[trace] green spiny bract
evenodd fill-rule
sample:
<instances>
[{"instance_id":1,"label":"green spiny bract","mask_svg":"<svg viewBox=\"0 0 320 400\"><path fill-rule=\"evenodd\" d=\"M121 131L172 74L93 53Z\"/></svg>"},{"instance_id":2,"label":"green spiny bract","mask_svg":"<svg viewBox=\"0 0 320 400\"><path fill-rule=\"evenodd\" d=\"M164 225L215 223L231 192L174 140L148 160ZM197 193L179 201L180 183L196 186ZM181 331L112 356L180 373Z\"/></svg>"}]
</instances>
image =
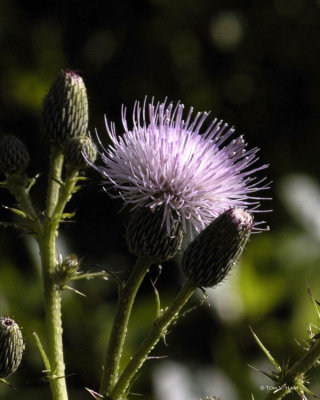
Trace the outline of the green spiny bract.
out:
<instances>
[{"instance_id":1,"label":"green spiny bract","mask_svg":"<svg viewBox=\"0 0 320 400\"><path fill-rule=\"evenodd\" d=\"M70 139L65 143L64 148L65 162L71 167L77 169L85 169L88 165L86 158L91 162L94 163L96 159L97 153L96 149L91 140L87 135L83 137L78 137Z\"/></svg>"},{"instance_id":2,"label":"green spiny bract","mask_svg":"<svg viewBox=\"0 0 320 400\"><path fill-rule=\"evenodd\" d=\"M79 274L79 270L81 262L77 256L75 255L71 255L61 259L57 266L54 277L57 284L61 289L63 289L73 277Z\"/></svg>"},{"instance_id":3,"label":"green spiny bract","mask_svg":"<svg viewBox=\"0 0 320 400\"><path fill-rule=\"evenodd\" d=\"M183 236L182 229L180 224L171 224L171 231L169 236L167 228L163 220L163 214L159 209L151 210L147 207L140 207L136 209L128 223L126 235L129 250L135 255L149 257L156 263L160 263L174 257L180 248Z\"/></svg>"},{"instance_id":4,"label":"green spiny bract","mask_svg":"<svg viewBox=\"0 0 320 400\"><path fill-rule=\"evenodd\" d=\"M86 88L82 79L78 74L70 70L62 72L53 84L43 102L43 123L46 134L51 142L60 145L70 138L87 135L88 127L88 102Z\"/></svg>"},{"instance_id":5,"label":"green spiny bract","mask_svg":"<svg viewBox=\"0 0 320 400\"><path fill-rule=\"evenodd\" d=\"M26 146L16 137L12 135L8 135L3 137L0 143L0 170L4 173L8 175L17 174L22 174L25 170L29 164L30 158L29 152Z\"/></svg>"},{"instance_id":6,"label":"green spiny bract","mask_svg":"<svg viewBox=\"0 0 320 400\"><path fill-rule=\"evenodd\" d=\"M12 319L8 317L0 317L0 378L4 378L16 371L20 364L22 357L24 349L24 343L22 333L20 328L16 322Z\"/></svg>"},{"instance_id":7,"label":"green spiny bract","mask_svg":"<svg viewBox=\"0 0 320 400\"><path fill-rule=\"evenodd\" d=\"M249 238L253 224L253 220L252 215L240 208L234 208L226 211L217 218L192 241L184 253L182 261L182 266L185 276L192 282L200 287L213 287L222 281L237 262Z\"/></svg>"}]
</instances>

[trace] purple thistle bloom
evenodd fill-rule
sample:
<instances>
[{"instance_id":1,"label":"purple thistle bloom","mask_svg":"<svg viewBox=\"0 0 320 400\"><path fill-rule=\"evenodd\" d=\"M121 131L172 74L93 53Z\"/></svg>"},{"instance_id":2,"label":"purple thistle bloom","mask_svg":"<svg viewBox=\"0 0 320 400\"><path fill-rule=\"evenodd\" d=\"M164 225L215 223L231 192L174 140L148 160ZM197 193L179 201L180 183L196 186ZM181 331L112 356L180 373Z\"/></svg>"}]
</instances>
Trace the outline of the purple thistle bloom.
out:
<instances>
[{"instance_id":1,"label":"purple thistle bloom","mask_svg":"<svg viewBox=\"0 0 320 400\"><path fill-rule=\"evenodd\" d=\"M184 105L179 103L175 106L166 102L146 105L146 98L142 107L136 101L133 112L133 129L128 128L126 116L126 108L122 107L122 120L124 131L123 136L116 136L114 123L109 124L106 119L106 125L112 144L106 149L100 144L102 148L101 155L104 166L93 166L104 178L105 189L112 197L121 197L125 203L137 207L148 207L153 210L162 209L163 219L169 233L171 224L181 223L184 230L199 232L226 209L238 207L244 208L251 212L256 210L263 198L251 196L255 192L268 189L268 185L264 183L266 178L259 181L252 175L261 170L265 169L267 165L252 167L258 160L257 156L258 148L248 149L242 135L228 142L229 137L234 133L234 128L228 128L228 124L214 119L204 132L199 133L209 113L200 111L193 117L193 108L189 109L186 119L183 118Z\"/></svg>"}]
</instances>

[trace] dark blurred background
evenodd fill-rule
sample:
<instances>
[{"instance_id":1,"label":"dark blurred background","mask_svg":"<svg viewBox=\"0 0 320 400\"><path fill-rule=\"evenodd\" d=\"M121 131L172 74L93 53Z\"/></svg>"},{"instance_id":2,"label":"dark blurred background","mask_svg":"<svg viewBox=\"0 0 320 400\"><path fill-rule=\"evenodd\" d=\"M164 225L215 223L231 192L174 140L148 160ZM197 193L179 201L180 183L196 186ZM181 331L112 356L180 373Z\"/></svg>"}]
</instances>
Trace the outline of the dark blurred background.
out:
<instances>
[{"instance_id":1,"label":"dark blurred background","mask_svg":"<svg viewBox=\"0 0 320 400\"><path fill-rule=\"evenodd\" d=\"M89 97L90 131L97 130L105 139L104 114L116 123L120 134L120 106L125 103L131 109L135 100L142 100L145 95L182 102L200 111L208 110L236 127L239 134L244 134L251 147L260 146L261 163L271 163L266 173L274 183L270 195L274 199L262 207L274 211L263 216L271 227L270 232L253 236L239 266L219 288L208 291L208 301L184 318L162 344L154 350L153 355L168 355L167 359L149 361L133 389L149 400L195 400L208 395L218 395L224 400L249 399L252 392L256 400L263 399L268 393L262 386L271 384L264 375L250 368L248 364L270 372L271 368L249 331L249 324L281 364L303 355L303 349L294 341L306 339L309 323L320 324L307 293L308 286L316 297L320 298L320 190L319 185L320 163L319 117L320 105L320 0L259 0L242 2L224 0L54 1L39 2L31 1L0 0L0 134L16 134L29 147L32 158L28 175L42 174L32 194L39 210L43 209L48 163L48 148L40 129L41 103L52 82L62 69L75 69L85 80ZM23 236L11 229L0 229L0 314L13 316L23 327L27 345L24 360L18 372L9 379L19 390L14 391L4 384L0 384L0 397L4 399L50 399L48 384L43 380L41 359L32 337L31 328L44 338L41 279L37 248L33 239ZM64 295L64 337L70 399L90 399L84 387L98 389L102 361L116 303L116 288L114 282L96 281L77 283L76 288L87 294L86 299L69 292ZM61 229L57 250L65 255L73 253L83 257L84 269L92 264L100 264L126 276L135 260L126 249L124 234L126 212L118 213L122 202L110 200L98 184L100 179L94 171L89 171L90 180L73 199L68 209L77 211L76 223L65 224ZM147 279L138 298L131 324L131 333L125 353L126 359L141 340L155 311L152 287ZM164 264L158 284L163 306L169 304L182 281L178 260ZM320 373L315 369L310 375L312 389L320 394ZM12 205L13 199L2 189L0 204ZM2 221L11 219L3 208L0 213ZM201 292L193 300L194 305L201 301ZM157 277L158 270L155 266L149 274Z\"/></svg>"}]
</instances>

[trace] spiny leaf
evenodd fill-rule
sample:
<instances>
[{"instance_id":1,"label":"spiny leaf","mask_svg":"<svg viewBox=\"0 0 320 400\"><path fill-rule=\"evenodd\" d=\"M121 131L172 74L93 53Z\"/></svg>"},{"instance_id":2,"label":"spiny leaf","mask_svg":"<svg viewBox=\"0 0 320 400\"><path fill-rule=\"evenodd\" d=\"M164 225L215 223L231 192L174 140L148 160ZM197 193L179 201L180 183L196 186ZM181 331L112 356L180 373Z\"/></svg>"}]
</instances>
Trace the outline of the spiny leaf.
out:
<instances>
[{"instance_id":1,"label":"spiny leaf","mask_svg":"<svg viewBox=\"0 0 320 400\"><path fill-rule=\"evenodd\" d=\"M257 343L259 346L263 351L269 360L274 366L278 372L281 372L281 367L271 354L263 344L254 332L250 326L249 328L250 330Z\"/></svg>"},{"instance_id":2,"label":"spiny leaf","mask_svg":"<svg viewBox=\"0 0 320 400\"><path fill-rule=\"evenodd\" d=\"M17 390L17 388L15 387L9 382L5 379L4 378L0 378L0 382L2 382L9 386L10 387L14 390Z\"/></svg>"},{"instance_id":3,"label":"spiny leaf","mask_svg":"<svg viewBox=\"0 0 320 400\"><path fill-rule=\"evenodd\" d=\"M156 306L156 318L160 317L161 313L161 305L159 293L156 287L156 283L160 275L162 270L162 266L160 264L159 266L159 271L157 276L153 281L151 278L151 282L153 289L155 298Z\"/></svg>"},{"instance_id":4,"label":"spiny leaf","mask_svg":"<svg viewBox=\"0 0 320 400\"><path fill-rule=\"evenodd\" d=\"M124 282L117 276L115 272L112 271L105 267L95 264L90 264L90 266L97 268L104 271L109 275L116 281L118 288L118 289L122 289L123 285L124 287Z\"/></svg>"},{"instance_id":5,"label":"spiny leaf","mask_svg":"<svg viewBox=\"0 0 320 400\"><path fill-rule=\"evenodd\" d=\"M88 280L95 278L101 278L105 280L109 280L108 275L106 271L102 271L100 272L92 272L84 273L82 272L78 273L70 278L70 281L85 279Z\"/></svg>"},{"instance_id":6,"label":"spiny leaf","mask_svg":"<svg viewBox=\"0 0 320 400\"><path fill-rule=\"evenodd\" d=\"M9 206L2 205L2 207L14 213L15 214L16 214L23 218L27 218L27 216L23 211L12 207L7 207Z\"/></svg>"},{"instance_id":7,"label":"spiny leaf","mask_svg":"<svg viewBox=\"0 0 320 400\"><path fill-rule=\"evenodd\" d=\"M70 213L65 213L61 214L61 220L65 219L69 219L73 218L76 214L76 212L72 212Z\"/></svg>"},{"instance_id":8,"label":"spiny leaf","mask_svg":"<svg viewBox=\"0 0 320 400\"><path fill-rule=\"evenodd\" d=\"M32 333L34 337L36 344L39 350L44 364L46 369L47 374L51 369L50 363L45 351L43 347L39 337L35 331L33 330L32 329Z\"/></svg>"},{"instance_id":9,"label":"spiny leaf","mask_svg":"<svg viewBox=\"0 0 320 400\"><path fill-rule=\"evenodd\" d=\"M33 177L34 178L29 179L28 185L26 186L26 190L29 192L32 187L34 186L38 179L41 175L39 172L38 174Z\"/></svg>"},{"instance_id":10,"label":"spiny leaf","mask_svg":"<svg viewBox=\"0 0 320 400\"><path fill-rule=\"evenodd\" d=\"M79 191L82 187L78 185L79 186L75 186L72 190L72 194L74 194Z\"/></svg>"},{"instance_id":11,"label":"spiny leaf","mask_svg":"<svg viewBox=\"0 0 320 400\"><path fill-rule=\"evenodd\" d=\"M248 366L256 371L261 373L266 376L270 379L273 380L275 379L275 375L274 374L270 374L264 371L249 364L247 364Z\"/></svg>"},{"instance_id":12,"label":"spiny leaf","mask_svg":"<svg viewBox=\"0 0 320 400\"><path fill-rule=\"evenodd\" d=\"M303 399L307 399L306 398L304 395L305 393L315 398L319 399L320 397L318 396L313 392L309 390L306 386L301 383L300 383L298 387L299 388L295 390L298 394L302 396Z\"/></svg>"},{"instance_id":13,"label":"spiny leaf","mask_svg":"<svg viewBox=\"0 0 320 400\"><path fill-rule=\"evenodd\" d=\"M74 288L71 287L67 285L66 285L61 289L69 290L75 293L84 297L85 297L87 296L83 293L79 291Z\"/></svg>"},{"instance_id":14,"label":"spiny leaf","mask_svg":"<svg viewBox=\"0 0 320 400\"><path fill-rule=\"evenodd\" d=\"M318 317L318 320L320 320L320 312L319 308L320 304L319 301L317 301L313 295L312 296L311 290L308 286L307 291L308 289L308 293L311 299L315 310Z\"/></svg>"},{"instance_id":15,"label":"spiny leaf","mask_svg":"<svg viewBox=\"0 0 320 400\"><path fill-rule=\"evenodd\" d=\"M103 395L100 394L86 387L85 388L92 396L93 397L95 398L93 399L103 399Z\"/></svg>"}]
</instances>

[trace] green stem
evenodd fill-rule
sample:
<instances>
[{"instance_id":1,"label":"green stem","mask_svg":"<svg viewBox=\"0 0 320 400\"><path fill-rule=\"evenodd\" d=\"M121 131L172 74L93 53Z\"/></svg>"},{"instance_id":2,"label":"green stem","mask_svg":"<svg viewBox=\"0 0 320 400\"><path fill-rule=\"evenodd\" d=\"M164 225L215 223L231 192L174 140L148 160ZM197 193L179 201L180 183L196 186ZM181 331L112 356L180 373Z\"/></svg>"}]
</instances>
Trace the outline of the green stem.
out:
<instances>
[{"instance_id":1,"label":"green stem","mask_svg":"<svg viewBox=\"0 0 320 400\"><path fill-rule=\"evenodd\" d=\"M29 226L33 233L36 237L41 232L42 228L41 223L37 214L33 206L29 193L29 188L26 187L26 183L25 179L20 176L12 175L7 177L7 181L6 186L11 193L15 198L20 208L23 212L28 220Z\"/></svg>"},{"instance_id":2,"label":"green stem","mask_svg":"<svg viewBox=\"0 0 320 400\"><path fill-rule=\"evenodd\" d=\"M114 400L119 400L125 398L126 393L137 373L146 360L149 354L158 342L165 334L169 326L178 316L178 314L182 308L186 303L196 288L190 281L186 281L184 285L168 309L161 314L154 322L151 330L139 347L120 376L111 393L111 398Z\"/></svg>"},{"instance_id":3,"label":"green stem","mask_svg":"<svg viewBox=\"0 0 320 400\"><path fill-rule=\"evenodd\" d=\"M55 212L59 199L61 184L61 176L63 164L63 155L61 149L52 146L50 164L46 211L46 218L43 225L43 231L38 241L40 249L40 253L42 264L44 292L48 351L48 356L50 364L50 384L53 400L67 400L68 398L65 375L65 367L63 351L61 308L61 291L55 280L55 274L57 265L56 254L56 240L57 232L60 220Z\"/></svg>"},{"instance_id":4,"label":"green stem","mask_svg":"<svg viewBox=\"0 0 320 400\"><path fill-rule=\"evenodd\" d=\"M46 209L46 217L51 218L55 208L58 201L61 184L61 176L64 158L62 150L56 146L52 146L51 150L50 161L49 179L48 186L47 200Z\"/></svg>"},{"instance_id":5,"label":"green stem","mask_svg":"<svg viewBox=\"0 0 320 400\"><path fill-rule=\"evenodd\" d=\"M45 305L48 351L48 356L51 368L49 377L52 396L54 400L68 400L65 376L65 367L63 353L62 331L61 308L61 291L54 281L54 275L56 267L56 260L55 241L56 231L51 224L47 224L46 228L39 243L43 272L43 277L45 300Z\"/></svg>"},{"instance_id":6,"label":"green stem","mask_svg":"<svg viewBox=\"0 0 320 400\"><path fill-rule=\"evenodd\" d=\"M68 197L66 193L63 193L62 200L59 201L59 196L61 185L61 177L63 162L63 155L60 149L52 147L50 166L46 210L46 220L42 223L34 209L29 194L29 189L26 185L26 180L22 177L13 175L8 177L6 185L10 191L15 197L28 222L28 225L38 242L39 246L42 265L45 303L48 351L48 364L50 364L50 371L48 371L52 396L54 400L68 400L65 377L65 367L63 354L62 333L61 308L61 291L54 278L57 264L56 259L56 254L55 241L60 220L58 214L63 209ZM68 187L71 191L74 185L72 182Z\"/></svg>"},{"instance_id":7,"label":"green stem","mask_svg":"<svg viewBox=\"0 0 320 400\"><path fill-rule=\"evenodd\" d=\"M152 262L151 258L139 257L133 270L125 285L120 288L119 295L118 305L109 341L100 389L100 393L108 395L111 391L117 379L120 362L127 331L127 327L135 298L137 292Z\"/></svg>"},{"instance_id":8,"label":"green stem","mask_svg":"<svg viewBox=\"0 0 320 400\"><path fill-rule=\"evenodd\" d=\"M29 197L29 194L26 188L22 186L15 186L14 188L10 188L11 193L14 195L20 207L31 220L36 220L39 218L38 217L33 207Z\"/></svg>"},{"instance_id":9,"label":"green stem","mask_svg":"<svg viewBox=\"0 0 320 400\"><path fill-rule=\"evenodd\" d=\"M55 223L58 228L59 222L60 224L62 214L67 203L70 199L72 196L73 191L77 181L78 170L73 170L73 171L69 173L66 179L65 183L61 184L59 198L53 211L52 212L52 219Z\"/></svg>"},{"instance_id":10,"label":"green stem","mask_svg":"<svg viewBox=\"0 0 320 400\"><path fill-rule=\"evenodd\" d=\"M303 357L299 360L290 368L288 372L289 376L293 376L298 377L303 375L311 369L316 363L319 360L320 356L320 340L317 338L315 342L311 348L305 353Z\"/></svg>"}]
</instances>

